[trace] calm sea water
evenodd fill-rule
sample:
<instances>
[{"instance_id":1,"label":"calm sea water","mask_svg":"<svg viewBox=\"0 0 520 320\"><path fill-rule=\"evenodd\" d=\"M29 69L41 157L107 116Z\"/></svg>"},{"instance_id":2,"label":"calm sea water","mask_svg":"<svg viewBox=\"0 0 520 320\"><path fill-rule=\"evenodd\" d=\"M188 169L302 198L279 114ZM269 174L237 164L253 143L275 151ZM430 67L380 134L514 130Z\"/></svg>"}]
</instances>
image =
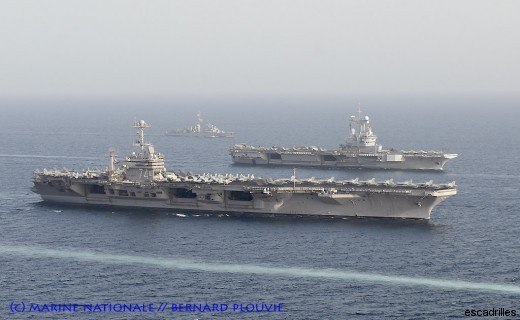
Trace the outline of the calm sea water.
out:
<instances>
[{"instance_id":1,"label":"calm sea water","mask_svg":"<svg viewBox=\"0 0 520 320\"><path fill-rule=\"evenodd\" d=\"M518 227L520 223L520 128L518 124L520 99L512 97L406 97L378 98L364 97L362 107L371 118L375 132L384 146L408 150L441 150L462 155L448 163L444 172L337 171L333 170L297 169L297 177L383 179L446 182L457 180L459 193L435 208L430 221L355 219L240 218L223 216L183 216L181 212L153 210L70 206L44 203L30 191L32 172L38 168L105 168L108 147L115 146L120 157L130 152L135 131L131 126L135 118L149 121L148 139L166 156L168 169L214 173L250 173L263 177L290 177L292 169L233 166L227 151L234 143L243 142L258 145L314 145L331 149L341 143L347 133L347 118L357 110L357 100L281 99L231 99L137 100L125 102L113 100L89 100L1 101L0 198L0 318L11 319L423 319L465 318L466 309L504 308L520 312L520 283ZM32 304L154 304L154 312L143 313L135 312L28 312L13 314L11 308L22 302L28 307ZM234 139L195 139L163 136L165 131L194 123L196 111L201 111L205 120L237 134ZM228 304L226 312L171 313L171 303ZM233 304L283 304L283 313L232 312ZM163 312L156 310L162 302L169 307Z\"/></svg>"}]
</instances>

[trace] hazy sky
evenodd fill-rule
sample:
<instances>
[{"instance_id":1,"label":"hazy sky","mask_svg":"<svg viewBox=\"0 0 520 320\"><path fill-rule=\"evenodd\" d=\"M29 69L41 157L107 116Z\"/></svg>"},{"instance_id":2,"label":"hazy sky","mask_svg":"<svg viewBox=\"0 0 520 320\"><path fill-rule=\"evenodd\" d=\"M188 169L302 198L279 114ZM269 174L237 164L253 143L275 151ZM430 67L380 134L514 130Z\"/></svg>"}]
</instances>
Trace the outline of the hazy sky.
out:
<instances>
[{"instance_id":1,"label":"hazy sky","mask_svg":"<svg viewBox=\"0 0 520 320\"><path fill-rule=\"evenodd\" d=\"M520 0L438 0L432 1L410 0L198 0L0 0L0 95L88 95L92 96L205 94L240 95L244 94L267 95L405 93L520 93Z\"/></svg>"}]
</instances>

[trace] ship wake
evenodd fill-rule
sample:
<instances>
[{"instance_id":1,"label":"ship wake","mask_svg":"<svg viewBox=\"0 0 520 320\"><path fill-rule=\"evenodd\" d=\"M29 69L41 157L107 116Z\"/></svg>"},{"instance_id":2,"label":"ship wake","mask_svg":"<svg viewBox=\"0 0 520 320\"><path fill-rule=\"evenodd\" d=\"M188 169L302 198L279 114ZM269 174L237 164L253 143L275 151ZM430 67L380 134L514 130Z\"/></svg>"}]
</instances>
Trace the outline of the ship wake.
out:
<instances>
[{"instance_id":1,"label":"ship wake","mask_svg":"<svg viewBox=\"0 0 520 320\"><path fill-rule=\"evenodd\" d=\"M165 258L146 256L111 254L77 249L58 250L32 246L16 246L0 245L0 254L15 255L36 258L44 258L63 259L79 261L90 261L109 264L134 265L141 265L167 269L184 270L213 273L249 274L279 277L310 278L341 281L346 283L355 282L416 287L427 287L439 289L447 289L465 291L476 291L492 293L520 295L520 286L504 284L462 281L458 280L400 276L376 274L334 269L318 269L294 267L279 267L259 265L214 263L183 259Z\"/></svg>"}]
</instances>

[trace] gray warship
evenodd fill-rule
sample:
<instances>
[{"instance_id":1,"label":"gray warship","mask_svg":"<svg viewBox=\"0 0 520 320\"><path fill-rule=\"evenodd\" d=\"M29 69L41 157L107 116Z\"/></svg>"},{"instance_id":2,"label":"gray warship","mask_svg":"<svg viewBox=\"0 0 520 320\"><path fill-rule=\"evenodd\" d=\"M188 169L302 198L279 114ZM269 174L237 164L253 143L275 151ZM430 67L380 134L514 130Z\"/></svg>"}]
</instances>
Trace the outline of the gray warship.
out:
<instances>
[{"instance_id":1,"label":"gray warship","mask_svg":"<svg viewBox=\"0 0 520 320\"><path fill-rule=\"evenodd\" d=\"M212 138L231 138L234 136L234 132L224 131L220 129L211 123L207 123L206 126L203 126L203 119L201 118L201 114L200 112L196 114L197 120L196 124L193 126L188 126L182 129L177 129L166 132L166 135L173 136L195 137Z\"/></svg>"},{"instance_id":2,"label":"gray warship","mask_svg":"<svg viewBox=\"0 0 520 320\"><path fill-rule=\"evenodd\" d=\"M382 146L376 142L377 137L372 130L369 117L362 116L360 108L357 116L351 116L349 123L350 133L347 137L346 144L341 144L339 149L329 150L316 147L298 147L288 148L275 146L271 147L259 147L242 144L235 144L230 153L233 162L237 164L278 166L282 165L298 167L308 166L325 168L382 169L407 170L442 170L448 160L456 158L459 154L450 154L437 151L414 151L384 150Z\"/></svg>"},{"instance_id":3,"label":"gray warship","mask_svg":"<svg viewBox=\"0 0 520 320\"><path fill-rule=\"evenodd\" d=\"M443 184L403 182L398 184L392 180L382 182L353 180L336 181L332 178L326 180L306 179L297 179L295 174L289 179L268 179L256 178L252 175L214 174L195 174L167 171L164 166L164 156L156 152L153 145L145 142L144 130L150 126L143 120L134 123L137 129L136 150L129 155L117 166L115 150L110 148L108 167L104 170L90 170L84 171L48 169L36 170L34 174L32 191L40 195L43 200L51 202L113 206L143 207L173 209L185 213L194 212L269 215L277 214L298 216L373 217L429 219L432 210L438 203L457 193L455 183Z\"/></svg>"}]
</instances>

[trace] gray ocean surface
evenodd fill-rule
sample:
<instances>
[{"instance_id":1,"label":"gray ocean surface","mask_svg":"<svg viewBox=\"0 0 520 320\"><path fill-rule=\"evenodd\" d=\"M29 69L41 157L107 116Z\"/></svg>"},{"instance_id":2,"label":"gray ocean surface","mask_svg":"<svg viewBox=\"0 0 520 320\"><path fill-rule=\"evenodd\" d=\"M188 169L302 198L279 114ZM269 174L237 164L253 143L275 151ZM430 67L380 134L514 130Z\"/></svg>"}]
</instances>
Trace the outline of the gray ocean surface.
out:
<instances>
[{"instance_id":1,"label":"gray ocean surface","mask_svg":"<svg viewBox=\"0 0 520 320\"><path fill-rule=\"evenodd\" d=\"M0 319L429 319L466 318L465 310L501 308L520 311L519 227L520 223L520 96L457 96L367 97L360 99L279 98L263 99L228 98L138 99L84 99L0 100L1 122L0 177ZM384 147L408 150L441 150L461 156L448 162L444 172L297 169L297 178L385 179L445 182L457 181L459 193L433 209L431 221L380 219L337 219L185 215L182 211L74 206L45 203L31 191L33 170L47 168L106 168L108 147L116 147L120 159L133 150L134 119L143 119L151 125L146 137L166 158L167 169L207 173L241 173L274 178L291 177L293 168L232 166L228 150L235 142L259 145L337 147L346 137L349 117L357 112L358 100ZM154 312L49 312L27 311L31 304L75 304L155 304ZM194 124L196 111L202 112L202 118L224 130L237 132L233 139L204 139L164 136L165 131ZM171 304L228 304L229 311L171 312ZM233 312L233 304L256 305L283 304L283 312ZM163 312L156 309L162 302L169 306ZM20 308L22 301L27 308L21 313L12 313Z\"/></svg>"}]
</instances>

